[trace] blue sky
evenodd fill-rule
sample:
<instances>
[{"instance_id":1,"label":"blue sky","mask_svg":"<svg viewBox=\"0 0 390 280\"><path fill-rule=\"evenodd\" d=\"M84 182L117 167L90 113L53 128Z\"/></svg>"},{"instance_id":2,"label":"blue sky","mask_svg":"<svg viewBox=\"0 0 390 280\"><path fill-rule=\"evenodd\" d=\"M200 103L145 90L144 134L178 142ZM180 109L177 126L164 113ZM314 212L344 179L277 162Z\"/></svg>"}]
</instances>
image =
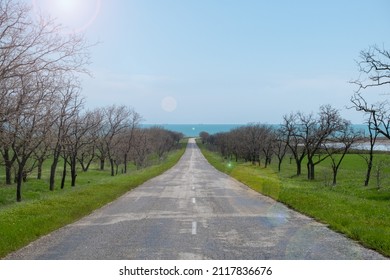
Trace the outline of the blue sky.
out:
<instances>
[{"instance_id":1,"label":"blue sky","mask_svg":"<svg viewBox=\"0 0 390 280\"><path fill-rule=\"evenodd\" d=\"M91 49L92 61L91 70L93 78L83 77L83 93L86 97L88 107L103 106L107 104L124 104L132 107L143 116L145 123L238 123L243 124L251 122L280 123L283 115L293 111L316 112L321 104L330 104L341 110L344 117L356 123L362 122L362 115L344 108L350 105L349 99L355 88L347 82L358 76L356 61L360 51L374 44L384 45L389 50L390 0L352 1L333 0L321 1L201 0L84 0L87 5L84 21L88 23L83 28L89 41L101 43Z\"/></svg>"}]
</instances>

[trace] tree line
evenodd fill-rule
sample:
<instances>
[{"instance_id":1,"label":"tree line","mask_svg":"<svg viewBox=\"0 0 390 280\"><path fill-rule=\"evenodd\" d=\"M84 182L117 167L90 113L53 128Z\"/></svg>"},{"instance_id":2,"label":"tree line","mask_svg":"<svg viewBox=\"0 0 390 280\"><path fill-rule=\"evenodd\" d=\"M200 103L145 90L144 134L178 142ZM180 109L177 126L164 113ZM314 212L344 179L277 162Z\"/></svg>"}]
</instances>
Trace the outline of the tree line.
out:
<instances>
[{"instance_id":1,"label":"tree line","mask_svg":"<svg viewBox=\"0 0 390 280\"><path fill-rule=\"evenodd\" d=\"M50 18L34 15L30 6L15 0L1 0L0 5L0 161L5 170L5 183L9 185L16 183L16 201L22 201L22 184L34 168L38 170L38 180L42 175L42 165L47 160L51 160L49 184L50 191L55 189L55 178L58 165L63 164L61 185L63 189L69 168L72 187L76 184L78 165L86 172L93 161L99 160L101 170L109 163L112 177L118 173L119 164L123 166L123 173L127 172L128 163L132 161L139 168L147 165L149 156L154 153L160 158L177 145L182 135L159 127L145 128L140 127L141 116L130 107L111 105L91 110L85 109L80 87L79 74L88 74L87 66L90 62L89 45L83 35L63 32L63 27Z\"/></svg>"},{"instance_id":2,"label":"tree line","mask_svg":"<svg viewBox=\"0 0 390 280\"><path fill-rule=\"evenodd\" d=\"M283 116L283 120L279 126L272 126L259 123L250 124L236 128L228 132L210 135L206 132L201 132L200 136L204 144L220 153L226 158L238 160L240 159L260 165L261 161L266 168L273 158L278 159L278 169L281 170L282 162L288 153L296 166L296 175L302 175L302 161L306 161L307 175L309 180L315 179L315 167L326 159L330 159L333 175L333 185L336 185L339 168L345 156L357 141L367 141L369 145L368 154L362 155L367 163L367 170L364 185L368 185L370 179L373 163L374 147L379 135L390 140L390 108L387 98L371 103L367 101L373 94L368 90L386 88L390 83L390 52L375 45L366 50L361 51L358 63L359 71L359 78L350 82L358 87L351 98L351 108L363 113L367 127L368 135L364 132L354 130L351 122L343 118L338 110L329 105L321 106L318 113L305 114L301 112L294 112ZM380 96L387 96L390 92L385 92Z\"/></svg>"},{"instance_id":3,"label":"tree line","mask_svg":"<svg viewBox=\"0 0 390 280\"><path fill-rule=\"evenodd\" d=\"M203 131L200 135L204 143L206 143L214 149L218 151L226 158L233 159L237 161L241 159L259 165L262 163L264 167L268 166L273 158L276 158L278 162L278 170L281 170L282 163L288 154L295 163L296 167L296 175L301 175L302 171L302 162L306 159L306 167L309 180L315 180L315 166L329 157L332 163L333 177L333 184L336 185L339 167L345 155L352 146L359 138L359 133L353 130L351 123L341 117L339 111L328 105L320 107L318 114L305 114L301 112L292 113L283 117L282 125L274 126L256 123L236 128L228 132L209 135Z\"/></svg>"}]
</instances>

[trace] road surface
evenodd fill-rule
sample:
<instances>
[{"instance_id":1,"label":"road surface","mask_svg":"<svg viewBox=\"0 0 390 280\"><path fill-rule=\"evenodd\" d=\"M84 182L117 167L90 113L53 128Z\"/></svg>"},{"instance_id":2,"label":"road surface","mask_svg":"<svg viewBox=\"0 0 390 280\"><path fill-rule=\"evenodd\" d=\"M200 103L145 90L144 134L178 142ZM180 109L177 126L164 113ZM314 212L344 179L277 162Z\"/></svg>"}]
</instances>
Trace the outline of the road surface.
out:
<instances>
[{"instance_id":1,"label":"road surface","mask_svg":"<svg viewBox=\"0 0 390 280\"><path fill-rule=\"evenodd\" d=\"M147 182L126 194L116 201L96 211L91 215L52 233L9 255L8 259L129 259L280 259L383 259L382 255L363 247L342 235L329 230L326 226L317 222L257 193L228 176L215 170L204 158L192 138L184 155L177 165L165 173Z\"/></svg>"}]
</instances>

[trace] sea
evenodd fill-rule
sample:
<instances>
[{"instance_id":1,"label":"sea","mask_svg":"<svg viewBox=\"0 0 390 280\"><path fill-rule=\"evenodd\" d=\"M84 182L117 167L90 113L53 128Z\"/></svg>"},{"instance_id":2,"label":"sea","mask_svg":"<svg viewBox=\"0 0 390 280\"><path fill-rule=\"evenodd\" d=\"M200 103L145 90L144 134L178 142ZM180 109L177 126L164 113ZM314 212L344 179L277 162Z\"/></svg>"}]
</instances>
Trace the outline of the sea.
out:
<instances>
[{"instance_id":1,"label":"sea","mask_svg":"<svg viewBox=\"0 0 390 280\"><path fill-rule=\"evenodd\" d=\"M147 128L155 126L161 127L168 130L177 132L181 133L186 137L198 137L201 132L206 132L210 134L215 134L221 132L228 132L233 129L244 125L246 124L142 124L142 128L143 127Z\"/></svg>"},{"instance_id":2,"label":"sea","mask_svg":"<svg viewBox=\"0 0 390 280\"><path fill-rule=\"evenodd\" d=\"M169 130L182 133L186 137L198 137L201 132L206 132L210 134L215 134L221 132L228 132L233 129L241 126L245 126L247 124L142 124L142 127L148 128L150 127L157 126ZM353 126L355 130L359 130L367 133L367 125L361 124L354 124ZM280 127L280 124L270 124L270 126L276 127Z\"/></svg>"}]
</instances>

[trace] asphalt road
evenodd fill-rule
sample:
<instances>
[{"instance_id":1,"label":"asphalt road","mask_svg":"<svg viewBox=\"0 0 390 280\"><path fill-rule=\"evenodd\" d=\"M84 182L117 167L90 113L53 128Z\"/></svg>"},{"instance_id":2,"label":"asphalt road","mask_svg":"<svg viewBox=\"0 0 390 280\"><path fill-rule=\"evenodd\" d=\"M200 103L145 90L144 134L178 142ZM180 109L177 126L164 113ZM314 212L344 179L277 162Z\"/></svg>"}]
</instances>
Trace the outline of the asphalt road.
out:
<instances>
[{"instance_id":1,"label":"asphalt road","mask_svg":"<svg viewBox=\"0 0 390 280\"><path fill-rule=\"evenodd\" d=\"M253 191L240 183L210 166L203 156L193 140L190 140L185 154L177 165L162 175L151 180L123 196L116 201L94 212L93 214L36 241L21 250L9 255L8 259L151 259L330 259L383 259L382 255L363 247L342 235L329 230L325 225L319 223Z\"/></svg>"}]
</instances>

